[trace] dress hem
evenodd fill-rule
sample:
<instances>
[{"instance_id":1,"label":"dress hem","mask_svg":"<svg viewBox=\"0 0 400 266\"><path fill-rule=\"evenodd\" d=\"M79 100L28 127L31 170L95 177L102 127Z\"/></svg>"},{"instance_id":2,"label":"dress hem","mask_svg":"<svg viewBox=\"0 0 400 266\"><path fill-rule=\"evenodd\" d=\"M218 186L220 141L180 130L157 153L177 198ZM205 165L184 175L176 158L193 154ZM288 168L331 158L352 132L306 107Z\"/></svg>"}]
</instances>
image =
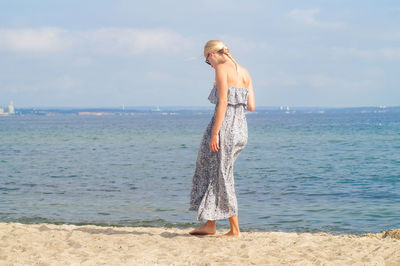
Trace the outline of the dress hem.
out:
<instances>
[{"instance_id":1,"label":"dress hem","mask_svg":"<svg viewBox=\"0 0 400 266\"><path fill-rule=\"evenodd\" d=\"M198 215L197 217L197 221L208 220L217 220L228 219L233 216L238 216L238 212L234 212L234 213L222 216L214 217L216 218L211 218L201 217L201 219ZM198 208L192 207L191 207L187 210L190 211L197 211L198 213Z\"/></svg>"},{"instance_id":2,"label":"dress hem","mask_svg":"<svg viewBox=\"0 0 400 266\"><path fill-rule=\"evenodd\" d=\"M217 220L228 219L233 216L238 216L238 213L231 213L233 214L223 215L225 216L220 216L212 218L203 217L201 218L197 217L198 222L199 221L206 220Z\"/></svg>"}]
</instances>

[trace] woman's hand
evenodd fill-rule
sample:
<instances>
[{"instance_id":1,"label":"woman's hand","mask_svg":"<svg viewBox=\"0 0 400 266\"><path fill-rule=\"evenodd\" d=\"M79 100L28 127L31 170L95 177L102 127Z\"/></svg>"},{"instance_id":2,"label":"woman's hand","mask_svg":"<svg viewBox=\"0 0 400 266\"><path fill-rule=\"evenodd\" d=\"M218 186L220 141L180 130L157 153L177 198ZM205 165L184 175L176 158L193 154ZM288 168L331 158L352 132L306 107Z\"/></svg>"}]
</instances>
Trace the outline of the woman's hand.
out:
<instances>
[{"instance_id":1,"label":"woman's hand","mask_svg":"<svg viewBox=\"0 0 400 266\"><path fill-rule=\"evenodd\" d=\"M210 140L209 147L210 145L210 150L213 152L218 152L219 148L220 150L219 141L219 136L218 134L216 135L212 135Z\"/></svg>"}]
</instances>

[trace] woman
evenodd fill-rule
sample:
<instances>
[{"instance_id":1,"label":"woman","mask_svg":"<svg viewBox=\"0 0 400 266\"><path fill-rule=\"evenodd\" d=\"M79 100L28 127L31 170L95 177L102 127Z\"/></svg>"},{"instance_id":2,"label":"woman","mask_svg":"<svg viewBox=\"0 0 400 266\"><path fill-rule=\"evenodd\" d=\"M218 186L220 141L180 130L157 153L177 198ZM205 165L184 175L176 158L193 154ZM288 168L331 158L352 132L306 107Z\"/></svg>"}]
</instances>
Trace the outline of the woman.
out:
<instances>
[{"instance_id":1,"label":"woman","mask_svg":"<svg viewBox=\"0 0 400 266\"><path fill-rule=\"evenodd\" d=\"M240 236L238 221L238 209L234 186L233 168L234 162L247 143L247 124L244 108L252 112L255 108L254 91L251 78L247 70L238 64L234 59L225 44L218 40L212 40L207 42L204 48L204 54L207 63L215 69L215 82L208 98L212 104L216 104L214 114L203 136L197 158L195 172L193 176L189 210L197 211L197 220L208 220L205 224L189 233L195 235L212 235L216 233L216 220L229 218L231 228L229 232L219 237Z\"/></svg>"}]
</instances>

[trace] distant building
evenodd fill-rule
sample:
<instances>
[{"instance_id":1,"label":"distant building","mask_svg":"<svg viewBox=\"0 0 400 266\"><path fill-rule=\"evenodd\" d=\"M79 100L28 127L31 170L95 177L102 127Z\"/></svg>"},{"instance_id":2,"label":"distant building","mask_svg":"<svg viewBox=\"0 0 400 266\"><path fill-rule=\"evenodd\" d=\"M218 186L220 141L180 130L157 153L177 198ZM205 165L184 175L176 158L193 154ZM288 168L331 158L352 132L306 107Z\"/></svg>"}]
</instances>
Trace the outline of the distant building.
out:
<instances>
[{"instance_id":1,"label":"distant building","mask_svg":"<svg viewBox=\"0 0 400 266\"><path fill-rule=\"evenodd\" d=\"M7 107L5 111L5 108L1 107L0 110L0 116L14 115L15 113L14 104L13 106L13 102L12 100L8 106Z\"/></svg>"},{"instance_id":2,"label":"distant building","mask_svg":"<svg viewBox=\"0 0 400 266\"><path fill-rule=\"evenodd\" d=\"M14 110L13 100L12 102L11 100L10 105L8 105L8 114L12 115L15 114L15 108Z\"/></svg>"}]
</instances>

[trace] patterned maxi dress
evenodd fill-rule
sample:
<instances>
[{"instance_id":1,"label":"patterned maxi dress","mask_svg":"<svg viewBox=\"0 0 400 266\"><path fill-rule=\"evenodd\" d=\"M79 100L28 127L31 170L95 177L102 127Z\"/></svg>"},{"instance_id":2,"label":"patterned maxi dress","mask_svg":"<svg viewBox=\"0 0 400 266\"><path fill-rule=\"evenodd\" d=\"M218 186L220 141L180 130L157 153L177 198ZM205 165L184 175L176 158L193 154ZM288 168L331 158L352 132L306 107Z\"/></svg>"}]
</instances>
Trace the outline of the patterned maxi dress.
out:
<instances>
[{"instance_id":1,"label":"patterned maxi dress","mask_svg":"<svg viewBox=\"0 0 400 266\"><path fill-rule=\"evenodd\" d=\"M228 86L228 103L225 116L219 132L219 138L220 150L217 152L211 152L209 145L212 130L215 122L218 99L217 88L218 87L214 86L208 98L211 103L216 104L214 114L205 131L202 138L196 162L196 167L192 182L192 187L190 195L190 206L189 210L197 211L197 220L211 220L224 219L238 215L238 207L234 184L233 166L236 159L247 143L248 134L247 123L245 115L245 109L249 92L247 88L243 88Z\"/></svg>"}]
</instances>

